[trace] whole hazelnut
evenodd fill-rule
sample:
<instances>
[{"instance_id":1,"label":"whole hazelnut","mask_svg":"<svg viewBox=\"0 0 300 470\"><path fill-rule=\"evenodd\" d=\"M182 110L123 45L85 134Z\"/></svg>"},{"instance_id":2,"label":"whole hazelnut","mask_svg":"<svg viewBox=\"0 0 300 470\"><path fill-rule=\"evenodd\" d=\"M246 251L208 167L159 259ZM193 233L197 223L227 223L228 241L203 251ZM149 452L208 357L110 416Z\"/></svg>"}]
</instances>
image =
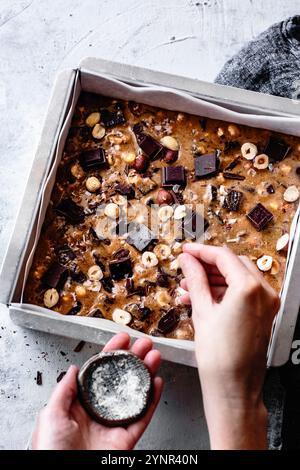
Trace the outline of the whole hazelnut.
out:
<instances>
[{"instance_id":1,"label":"whole hazelnut","mask_svg":"<svg viewBox=\"0 0 300 470\"><path fill-rule=\"evenodd\" d=\"M160 189L157 194L157 196L156 203L160 205L165 204L169 205L173 203L174 201L172 194L168 191L164 189Z\"/></svg>"},{"instance_id":2,"label":"whole hazelnut","mask_svg":"<svg viewBox=\"0 0 300 470\"><path fill-rule=\"evenodd\" d=\"M164 157L164 161L167 163L172 163L176 161L178 157L178 151L171 150L167 150L165 155Z\"/></svg>"},{"instance_id":3,"label":"whole hazelnut","mask_svg":"<svg viewBox=\"0 0 300 470\"><path fill-rule=\"evenodd\" d=\"M145 155L141 154L139 156L138 154L133 165L135 169L135 170L139 172L143 172L147 169L149 162L148 158Z\"/></svg>"}]
</instances>

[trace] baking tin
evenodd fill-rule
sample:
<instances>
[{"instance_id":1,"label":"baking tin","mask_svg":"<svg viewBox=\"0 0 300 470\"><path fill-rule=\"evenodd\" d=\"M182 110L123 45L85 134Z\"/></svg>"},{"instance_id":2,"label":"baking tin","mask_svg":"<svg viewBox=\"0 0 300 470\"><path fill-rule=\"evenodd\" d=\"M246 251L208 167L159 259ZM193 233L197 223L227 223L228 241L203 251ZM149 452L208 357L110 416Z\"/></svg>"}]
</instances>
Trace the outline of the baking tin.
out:
<instances>
[{"instance_id":1,"label":"baking tin","mask_svg":"<svg viewBox=\"0 0 300 470\"><path fill-rule=\"evenodd\" d=\"M106 78L108 85L110 80L136 87L142 97L144 93L151 100L152 87L167 87L166 94L170 93L170 106L180 111L180 107L175 104L171 89L188 94L212 104L240 113L240 118L258 119L262 116L274 116L272 129L300 136L300 104L291 100L213 84L125 65L91 58L83 61L78 69L65 71L58 76L47 113L43 131L15 226L0 273L0 301L8 304L10 316L16 324L30 328L101 344L105 343L112 335L121 330L128 331L133 338L145 335L127 327L122 327L108 320L86 317L67 317L37 306L25 306L20 302L26 261L33 245L43 189L55 158L62 127L70 109L74 92L79 84L87 91L100 92L97 80ZM298 211L293 222L292 231L294 235L289 254L285 279L281 293L282 305L275 322L268 356L268 366L279 366L288 360L300 302L299 284L300 274L300 227ZM152 337L155 347L161 350L164 359L188 365L195 366L194 343L190 341Z\"/></svg>"}]
</instances>

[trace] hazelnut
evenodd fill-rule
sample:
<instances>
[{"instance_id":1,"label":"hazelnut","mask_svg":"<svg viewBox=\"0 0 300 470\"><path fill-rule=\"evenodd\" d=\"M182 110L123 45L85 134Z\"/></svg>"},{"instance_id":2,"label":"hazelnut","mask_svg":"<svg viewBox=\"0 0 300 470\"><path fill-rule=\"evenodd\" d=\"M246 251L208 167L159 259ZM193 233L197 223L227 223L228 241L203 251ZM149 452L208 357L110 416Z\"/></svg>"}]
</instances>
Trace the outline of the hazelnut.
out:
<instances>
[{"instance_id":1,"label":"hazelnut","mask_svg":"<svg viewBox=\"0 0 300 470\"><path fill-rule=\"evenodd\" d=\"M178 151L179 147L179 145L177 141L174 137L170 136L164 136L160 141L161 144L168 149L175 151Z\"/></svg>"},{"instance_id":2,"label":"hazelnut","mask_svg":"<svg viewBox=\"0 0 300 470\"><path fill-rule=\"evenodd\" d=\"M168 150L167 151L164 157L164 161L167 163L172 163L176 161L178 157L178 151Z\"/></svg>"},{"instance_id":3,"label":"hazelnut","mask_svg":"<svg viewBox=\"0 0 300 470\"><path fill-rule=\"evenodd\" d=\"M99 112L92 112L86 119L86 125L89 127L93 127L100 122L100 117L101 117Z\"/></svg>"},{"instance_id":4,"label":"hazelnut","mask_svg":"<svg viewBox=\"0 0 300 470\"><path fill-rule=\"evenodd\" d=\"M148 158L145 155L141 154L139 156L138 154L133 165L135 169L135 170L139 172L143 172L147 169L149 162Z\"/></svg>"},{"instance_id":5,"label":"hazelnut","mask_svg":"<svg viewBox=\"0 0 300 470\"><path fill-rule=\"evenodd\" d=\"M89 177L86 181L86 187L89 192L95 192L101 187L101 183L98 178L97 178L93 176L91 177Z\"/></svg>"},{"instance_id":6,"label":"hazelnut","mask_svg":"<svg viewBox=\"0 0 300 470\"><path fill-rule=\"evenodd\" d=\"M76 297L81 298L85 297L86 295L86 290L84 286L80 285L78 285L77 287L76 285L75 291Z\"/></svg>"},{"instance_id":7,"label":"hazelnut","mask_svg":"<svg viewBox=\"0 0 300 470\"><path fill-rule=\"evenodd\" d=\"M160 189L158 192L156 201L158 205L167 204L172 204L174 200L172 194L168 191L164 189Z\"/></svg>"}]
</instances>

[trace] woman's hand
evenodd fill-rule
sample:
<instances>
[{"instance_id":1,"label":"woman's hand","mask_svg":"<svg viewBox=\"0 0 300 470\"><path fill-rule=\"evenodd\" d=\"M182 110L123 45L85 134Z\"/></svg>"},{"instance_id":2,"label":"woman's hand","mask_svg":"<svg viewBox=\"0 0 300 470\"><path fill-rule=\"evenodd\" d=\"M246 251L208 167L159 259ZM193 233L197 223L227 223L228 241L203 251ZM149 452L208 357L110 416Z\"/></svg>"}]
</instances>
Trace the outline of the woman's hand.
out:
<instances>
[{"instance_id":1,"label":"woman's hand","mask_svg":"<svg viewBox=\"0 0 300 470\"><path fill-rule=\"evenodd\" d=\"M40 413L33 436L32 445L34 450L127 450L133 448L142 435L150 421L159 401L163 386L161 377L157 377L153 378L154 390L153 400L145 416L137 422L130 424L127 428L120 427L108 428L92 420L81 406L77 398L77 380L78 368L72 365L63 379L56 387L47 405ZM160 352L152 349L152 341L147 338L139 338L132 347L131 351L138 355L144 362L154 377L160 365ZM119 333L109 341L103 350L108 351L119 349L129 349L130 337L125 333Z\"/></svg>"},{"instance_id":2,"label":"woman's hand","mask_svg":"<svg viewBox=\"0 0 300 470\"><path fill-rule=\"evenodd\" d=\"M273 319L280 306L279 297L266 281L253 263L246 257L238 257L227 248L193 244L186 244L183 248L184 253L180 255L179 260L184 276L181 286L188 292L180 299L184 303L192 303L193 321L195 330L196 354L202 389L206 416L213 448L233 449L246 448L266 448L266 425L267 415L262 400L262 390L266 367L266 357Z\"/></svg>"}]
</instances>

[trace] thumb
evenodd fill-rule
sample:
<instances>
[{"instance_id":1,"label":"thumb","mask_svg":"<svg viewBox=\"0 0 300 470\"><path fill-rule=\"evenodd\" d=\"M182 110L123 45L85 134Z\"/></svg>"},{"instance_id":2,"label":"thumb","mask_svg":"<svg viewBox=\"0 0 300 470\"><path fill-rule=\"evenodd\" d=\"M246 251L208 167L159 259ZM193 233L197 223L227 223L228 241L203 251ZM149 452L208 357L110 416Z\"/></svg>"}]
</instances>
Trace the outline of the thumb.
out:
<instances>
[{"instance_id":1,"label":"thumb","mask_svg":"<svg viewBox=\"0 0 300 470\"><path fill-rule=\"evenodd\" d=\"M187 253L184 253L179 256L179 263L185 277L186 283L190 296L193 308L197 307L197 312L201 313L203 309L206 309L208 305L212 304L211 290L210 292L209 282L205 270L199 261L193 256Z\"/></svg>"},{"instance_id":2,"label":"thumb","mask_svg":"<svg viewBox=\"0 0 300 470\"><path fill-rule=\"evenodd\" d=\"M75 365L71 365L66 374L56 387L53 392L47 406L57 411L68 413L73 402L77 395L77 379L78 369Z\"/></svg>"}]
</instances>

